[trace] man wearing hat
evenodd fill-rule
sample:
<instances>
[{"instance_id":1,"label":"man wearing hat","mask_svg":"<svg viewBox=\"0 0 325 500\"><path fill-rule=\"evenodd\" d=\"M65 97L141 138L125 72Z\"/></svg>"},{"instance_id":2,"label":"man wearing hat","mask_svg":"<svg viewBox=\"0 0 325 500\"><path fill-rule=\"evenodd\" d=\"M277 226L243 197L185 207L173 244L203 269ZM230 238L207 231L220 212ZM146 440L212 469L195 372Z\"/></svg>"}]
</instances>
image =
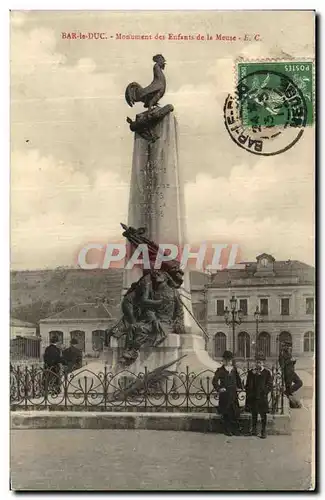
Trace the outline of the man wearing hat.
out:
<instances>
[{"instance_id":1,"label":"man wearing hat","mask_svg":"<svg viewBox=\"0 0 325 500\"><path fill-rule=\"evenodd\" d=\"M53 392L59 394L61 385L60 376L60 366L62 362L61 351L57 344L59 344L59 336L55 333L50 336L50 344L46 348L44 352L43 358L44 362L44 373L43 384L45 389Z\"/></svg>"},{"instance_id":2,"label":"man wearing hat","mask_svg":"<svg viewBox=\"0 0 325 500\"><path fill-rule=\"evenodd\" d=\"M290 408L301 408L301 404L299 400L296 396L293 396L295 392L302 387L303 383L302 381L295 371L295 367L296 361L292 356L292 345L288 342L283 342L281 346L279 357L279 364L281 369L285 387L285 393L289 400Z\"/></svg>"},{"instance_id":3,"label":"man wearing hat","mask_svg":"<svg viewBox=\"0 0 325 500\"><path fill-rule=\"evenodd\" d=\"M65 369L66 373L70 373L74 370L78 369L82 367L82 351L77 347L78 343L78 339L72 338L70 342L70 347L64 350L62 355L64 366L65 364Z\"/></svg>"},{"instance_id":4,"label":"man wearing hat","mask_svg":"<svg viewBox=\"0 0 325 500\"><path fill-rule=\"evenodd\" d=\"M265 440L266 436L266 429L268 406L268 395L271 390L273 385L271 372L264 367L265 356L261 353L258 353L255 359L255 367L248 372L246 384L245 388L246 392L246 409L252 413L252 428L250 434L256 436L257 434L257 424L258 414L260 414L262 427L260 437Z\"/></svg>"},{"instance_id":5,"label":"man wearing hat","mask_svg":"<svg viewBox=\"0 0 325 500\"><path fill-rule=\"evenodd\" d=\"M233 355L231 351L225 351L223 355L223 363L221 367L217 369L213 378L212 383L219 395L219 403L218 412L222 415L224 426L224 431L227 436L236 435L240 435L239 416L239 406L237 392L238 391L242 390L242 384L236 368L233 363Z\"/></svg>"}]
</instances>

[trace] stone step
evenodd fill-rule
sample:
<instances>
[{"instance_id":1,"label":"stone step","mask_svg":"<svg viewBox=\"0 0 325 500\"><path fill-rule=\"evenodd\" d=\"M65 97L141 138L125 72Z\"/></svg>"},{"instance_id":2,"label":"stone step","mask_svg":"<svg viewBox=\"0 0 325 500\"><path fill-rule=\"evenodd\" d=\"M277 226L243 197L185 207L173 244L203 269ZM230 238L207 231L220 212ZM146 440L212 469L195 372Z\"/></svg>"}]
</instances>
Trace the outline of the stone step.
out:
<instances>
[{"instance_id":1,"label":"stone step","mask_svg":"<svg viewBox=\"0 0 325 500\"><path fill-rule=\"evenodd\" d=\"M19 411L11 411L11 428L16 430L37 429L53 429L57 428L74 429L135 429L189 431L206 433L210 432L223 433L223 424L220 416L213 413L187 413L145 412L98 412L76 411L35 411L31 412ZM267 434L272 435L291 435L290 414L286 411L284 415L268 415L267 426ZM240 425L244 434L249 430L251 419L250 414L244 413L240 419Z\"/></svg>"}]
</instances>

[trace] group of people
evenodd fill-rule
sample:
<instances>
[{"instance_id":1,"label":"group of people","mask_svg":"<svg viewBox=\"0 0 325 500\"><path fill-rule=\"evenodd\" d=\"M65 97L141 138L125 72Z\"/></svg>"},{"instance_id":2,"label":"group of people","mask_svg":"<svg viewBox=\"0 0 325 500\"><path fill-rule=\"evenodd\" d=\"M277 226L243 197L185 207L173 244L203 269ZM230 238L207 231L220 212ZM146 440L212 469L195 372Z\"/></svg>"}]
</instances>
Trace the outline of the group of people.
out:
<instances>
[{"instance_id":1,"label":"group of people","mask_svg":"<svg viewBox=\"0 0 325 500\"><path fill-rule=\"evenodd\" d=\"M264 365L265 357L262 353L258 353L255 358L255 366L248 372L245 385L242 382L234 362L233 355L231 351L226 350L223 355L223 362L221 367L217 369L213 378L212 383L219 396L219 405L218 410L222 417L224 428L224 432L227 436L236 435L241 435L241 429L239 423L239 415L240 409L238 399L238 393L245 390L246 395L245 410L251 413L252 416L251 427L247 435L259 436L263 439L266 439L267 414L269 410L268 396L272 389L273 385L273 378L271 372ZM294 370L295 360L292 361L292 355L288 349L284 348L284 352L280 351L279 362L284 379L285 393L289 397L290 404L293 393L302 386L302 382ZM259 435L257 429L258 415L260 415L261 421L261 430Z\"/></svg>"},{"instance_id":2,"label":"group of people","mask_svg":"<svg viewBox=\"0 0 325 500\"><path fill-rule=\"evenodd\" d=\"M77 339L71 339L70 346L62 351L59 346L59 339L57 335L53 334L50 340L50 344L45 349L43 358L44 362L44 384L46 384L48 389L53 392L60 392L61 382L61 365L63 368L65 373L70 373L73 371L82 367L82 351L77 347L78 343Z\"/></svg>"}]
</instances>

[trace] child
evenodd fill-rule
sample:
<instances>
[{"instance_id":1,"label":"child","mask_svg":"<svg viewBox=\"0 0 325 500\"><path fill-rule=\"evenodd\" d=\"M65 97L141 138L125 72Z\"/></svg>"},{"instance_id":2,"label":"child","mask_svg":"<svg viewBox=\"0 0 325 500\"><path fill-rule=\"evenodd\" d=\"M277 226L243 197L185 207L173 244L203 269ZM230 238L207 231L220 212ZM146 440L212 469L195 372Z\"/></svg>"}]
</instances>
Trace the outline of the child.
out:
<instances>
[{"instance_id":1,"label":"child","mask_svg":"<svg viewBox=\"0 0 325 500\"><path fill-rule=\"evenodd\" d=\"M272 376L269 370L264 367L265 356L262 354L256 355L255 364L255 368L250 370L248 373L245 389L246 389L246 408L252 413L252 428L250 434L256 436L257 436L257 422L258 414L260 414L262 427L260 436L262 439L266 439L266 429L268 406L268 394L272 389L273 382L272 381Z\"/></svg>"}]
</instances>

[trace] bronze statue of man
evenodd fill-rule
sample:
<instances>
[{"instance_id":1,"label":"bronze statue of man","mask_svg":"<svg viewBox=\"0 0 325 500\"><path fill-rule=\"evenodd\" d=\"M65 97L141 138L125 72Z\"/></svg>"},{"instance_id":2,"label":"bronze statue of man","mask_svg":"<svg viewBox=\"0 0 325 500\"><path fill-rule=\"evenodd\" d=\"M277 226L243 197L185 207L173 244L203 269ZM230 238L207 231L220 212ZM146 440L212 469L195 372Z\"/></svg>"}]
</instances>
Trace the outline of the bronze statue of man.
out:
<instances>
[{"instance_id":1,"label":"bronze statue of man","mask_svg":"<svg viewBox=\"0 0 325 500\"><path fill-rule=\"evenodd\" d=\"M183 330L183 310L176 284L170 276L164 271L148 271L135 283L133 283L123 298L122 303L123 321L120 322L113 335L119 338L125 335L125 340L124 349L122 355L122 362L129 364L133 363L137 359L140 348L146 347L156 347L164 341L169 333L181 333Z\"/></svg>"}]
</instances>

